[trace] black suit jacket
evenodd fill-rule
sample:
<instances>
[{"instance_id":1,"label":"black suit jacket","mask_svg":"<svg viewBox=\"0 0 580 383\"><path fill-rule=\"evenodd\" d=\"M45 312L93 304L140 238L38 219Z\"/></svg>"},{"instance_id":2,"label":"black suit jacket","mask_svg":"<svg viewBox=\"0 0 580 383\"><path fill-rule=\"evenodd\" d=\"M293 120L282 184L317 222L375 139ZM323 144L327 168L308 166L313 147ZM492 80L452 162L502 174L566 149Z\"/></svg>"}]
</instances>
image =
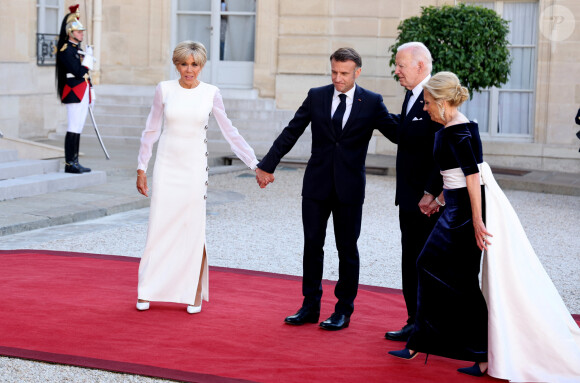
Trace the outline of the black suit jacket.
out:
<instances>
[{"instance_id":1,"label":"black suit jacket","mask_svg":"<svg viewBox=\"0 0 580 383\"><path fill-rule=\"evenodd\" d=\"M433 155L435 133L443 126L430 120L429 114L423 110L424 104L423 91L421 93L406 116L405 114L406 104L403 108L401 115L394 116L398 121L397 138L396 181L396 191L395 204L405 211L420 211L418 205L426 190L436 196L440 194L442 187L442 178L437 165L434 160Z\"/></svg>"},{"instance_id":2,"label":"black suit jacket","mask_svg":"<svg viewBox=\"0 0 580 383\"><path fill-rule=\"evenodd\" d=\"M257 167L272 174L283 156L289 152L309 124L311 124L312 138L312 146L311 155L306 168L303 182L302 197L323 200L335 192L341 203L363 203L365 192L365 162L369 141L375 128L394 141L396 133L396 123L386 109L381 95L368 91L357 85L355 90L351 112L341 134L337 136L333 127L331 116L331 109L334 85L310 89L307 97L293 118L275 141L267 154Z\"/></svg>"}]
</instances>

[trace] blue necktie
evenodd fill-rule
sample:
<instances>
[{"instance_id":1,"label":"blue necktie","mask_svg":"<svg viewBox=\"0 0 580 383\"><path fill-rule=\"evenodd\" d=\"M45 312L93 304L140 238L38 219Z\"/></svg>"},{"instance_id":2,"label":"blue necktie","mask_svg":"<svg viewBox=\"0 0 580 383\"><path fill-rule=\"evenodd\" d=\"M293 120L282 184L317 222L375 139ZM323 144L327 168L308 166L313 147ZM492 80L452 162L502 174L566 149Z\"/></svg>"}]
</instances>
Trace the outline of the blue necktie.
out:
<instances>
[{"instance_id":1,"label":"blue necktie","mask_svg":"<svg viewBox=\"0 0 580 383\"><path fill-rule=\"evenodd\" d=\"M344 94L339 94L340 102L332 118L333 126L334 126L337 137L341 135L342 131L342 122L346 108L346 95Z\"/></svg>"}]
</instances>

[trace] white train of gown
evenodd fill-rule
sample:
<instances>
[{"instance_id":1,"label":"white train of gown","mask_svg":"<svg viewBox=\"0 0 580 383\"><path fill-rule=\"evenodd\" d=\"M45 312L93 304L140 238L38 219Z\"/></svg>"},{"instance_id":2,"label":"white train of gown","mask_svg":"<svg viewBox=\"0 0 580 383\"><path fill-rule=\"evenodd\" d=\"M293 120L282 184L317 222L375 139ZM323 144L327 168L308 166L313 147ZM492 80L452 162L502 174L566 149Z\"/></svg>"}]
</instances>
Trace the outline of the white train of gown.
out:
<instances>
[{"instance_id":1,"label":"white train of gown","mask_svg":"<svg viewBox=\"0 0 580 383\"><path fill-rule=\"evenodd\" d=\"M483 266L482 289L488 305L488 375L514 382L525 382L576 383L580 382L580 330L564 303L553 283L538 259L513 208L495 180L487 163L483 163L481 175L485 188L486 210L486 227L493 236L490 240L492 244L484 255Z\"/></svg>"},{"instance_id":2,"label":"white train of gown","mask_svg":"<svg viewBox=\"0 0 580 383\"><path fill-rule=\"evenodd\" d=\"M177 79L158 83L152 107L141 140L138 168L146 171L154 143L159 140L153 176L149 223L146 244L139 268L138 298L143 300L182 303L194 305L198 287L201 282L201 298L208 301L208 263L204 256L206 224L206 205L208 177L207 127L210 113L213 113L224 136L234 152L247 166L254 169L258 162L253 151L227 117L218 87L202 82L193 89L182 88Z\"/></svg>"}]
</instances>

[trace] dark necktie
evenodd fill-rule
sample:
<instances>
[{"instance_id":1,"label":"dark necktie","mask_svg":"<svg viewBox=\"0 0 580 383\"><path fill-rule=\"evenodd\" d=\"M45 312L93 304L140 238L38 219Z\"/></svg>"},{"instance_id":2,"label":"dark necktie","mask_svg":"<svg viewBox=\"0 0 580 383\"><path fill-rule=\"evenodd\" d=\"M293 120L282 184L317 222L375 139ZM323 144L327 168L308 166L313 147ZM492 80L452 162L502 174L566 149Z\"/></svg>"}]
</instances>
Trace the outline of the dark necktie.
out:
<instances>
[{"instance_id":1,"label":"dark necktie","mask_svg":"<svg viewBox=\"0 0 580 383\"><path fill-rule=\"evenodd\" d=\"M340 94L339 97L340 98L340 102L332 118L333 125L335 129L337 137L341 135L342 131L342 122L346 108L346 95L344 94Z\"/></svg>"},{"instance_id":2,"label":"dark necktie","mask_svg":"<svg viewBox=\"0 0 580 383\"><path fill-rule=\"evenodd\" d=\"M407 109L408 103L413 93L411 90L408 90L405 97L401 113L403 117L402 116L403 120L406 116L407 114Z\"/></svg>"}]
</instances>

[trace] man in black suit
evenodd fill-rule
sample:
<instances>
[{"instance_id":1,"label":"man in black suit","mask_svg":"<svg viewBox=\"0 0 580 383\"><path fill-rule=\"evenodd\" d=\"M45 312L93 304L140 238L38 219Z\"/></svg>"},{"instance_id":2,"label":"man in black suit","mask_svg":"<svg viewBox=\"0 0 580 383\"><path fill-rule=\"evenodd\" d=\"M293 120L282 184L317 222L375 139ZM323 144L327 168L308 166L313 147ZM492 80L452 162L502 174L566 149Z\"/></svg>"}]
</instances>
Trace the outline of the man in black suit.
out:
<instances>
[{"instance_id":1,"label":"man in black suit","mask_svg":"<svg viewBox=\"0 0 580 383\"><path fill-rule=\"evenodd\" d=\"M383 103L383 97L354 84L361 72L362 61L360 56L353 48L340 48L330 56L332 85L310 89L307 97L293 118L275 141L267 154L258 165L257 176L261 188L273 180L273 172L283 156L290 151L307 126L311 123L312 141L312 153L305 170L302 193L302 211L304 234L303 279L303 304L296 314L285 318L285 323L295 325L319 322L320 304L322 294L323 250L328 219L332 212L339 260L339 277L335 289L335 295L338 300L333 314L319 326L327 330L338 330L348 327L358 289L359 273L359 257L357 243L361 228L362 208L365 192L365 160L370 140L374 129L378 129L385 135L393 139L395 132L394 122Z\"/></svg>"},{"instance_id":2,"label":"man in black suit","mask_svg":"<svg viewBox=\"0 0 580 383\"><path fill-rule=\"evenodd\" d=\"M416 42L399 45L396 57L396 73L400 83L407 91L401 114L395 117L399 123L396 141L398 145L396 164L396 191L395 204L399 206L399 215L402 250L402 272L403 292L408 314L408 321L401 330L388 332L384 335L388 340L406 341L413 329L417 305L417 278L416 261L439 216L438 211L442 206L435 198L442 191L442 179L433 158L434 135L442 126L432 121L427 112L423 110L424 103L422 85L429 80L432 66L431 54L424 44Z\"/></svg>"}]
</instances>

